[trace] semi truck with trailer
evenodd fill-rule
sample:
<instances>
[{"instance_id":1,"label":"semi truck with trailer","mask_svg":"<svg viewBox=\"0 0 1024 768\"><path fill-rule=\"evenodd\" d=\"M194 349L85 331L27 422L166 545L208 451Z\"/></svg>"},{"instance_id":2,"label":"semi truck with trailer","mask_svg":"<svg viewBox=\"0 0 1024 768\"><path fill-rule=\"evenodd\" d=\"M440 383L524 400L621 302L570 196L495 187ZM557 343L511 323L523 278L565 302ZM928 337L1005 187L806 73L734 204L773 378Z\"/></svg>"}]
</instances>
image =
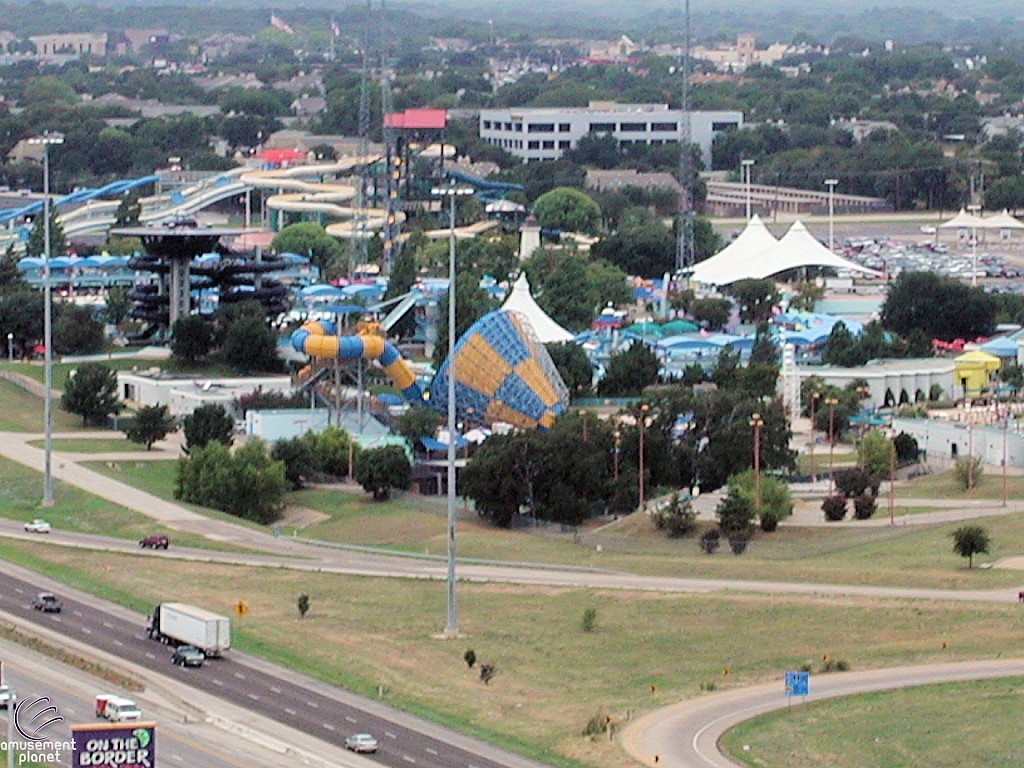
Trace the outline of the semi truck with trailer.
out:
<instances>
[{"instance_id":1,"label":"semi truck with trailer","mask_svg":"<svg viewBox=\"0 0 1024 768\"><path fill-rule=\"evenodd\" d=\"M208 657L217 657L230 648L230 619L198 607L182 603L160 603L154 610L148 630L148 637L172 646L189 645L198 648Z\"/></svg>"}]
</instances>

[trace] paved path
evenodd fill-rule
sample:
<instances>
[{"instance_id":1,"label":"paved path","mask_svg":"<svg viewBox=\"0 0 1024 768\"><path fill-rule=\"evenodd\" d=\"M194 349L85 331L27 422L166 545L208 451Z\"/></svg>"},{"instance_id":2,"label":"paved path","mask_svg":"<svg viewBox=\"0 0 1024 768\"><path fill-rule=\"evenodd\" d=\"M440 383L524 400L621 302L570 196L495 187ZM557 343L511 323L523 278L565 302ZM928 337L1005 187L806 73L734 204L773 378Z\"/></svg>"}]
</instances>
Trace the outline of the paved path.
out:
<instances>
[{"instance_id":1,"label":"paved path","mask_svg":"<svg viewBox=\"0 0 1024 768\"><path fill-rule=\"evenodd\" d=\"M625 750L644 765L662 768L734 768L739 765L722 754L718 746L719 740L730 727L763 713L787 707L782 678L772 683L710 695L668 706L647 714L626 726L620 740ZM929 684L1024 675L1024 660L1001 660L997 659L813 676L808 701Z\"/></svg>"}]
</instances>

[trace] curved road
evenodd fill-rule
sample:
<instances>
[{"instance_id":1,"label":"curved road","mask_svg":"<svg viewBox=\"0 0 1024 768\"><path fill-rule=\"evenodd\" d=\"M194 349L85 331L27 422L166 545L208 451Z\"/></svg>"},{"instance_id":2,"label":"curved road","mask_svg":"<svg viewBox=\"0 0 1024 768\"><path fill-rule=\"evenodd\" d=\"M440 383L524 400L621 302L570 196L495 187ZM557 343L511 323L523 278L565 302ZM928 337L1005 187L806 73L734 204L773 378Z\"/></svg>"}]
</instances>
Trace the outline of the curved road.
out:
<instances>
[{"instance_id":1,"label":"curved road","mask_svg":"<svg viewBox=\"0 0 1024 768\"><path fill-rule=\"evenodd\" d=\"M719 739L730 728L757 715L786 707L787 703L782 679L773 683L710 695L669 706L650 713L629 724L622 734L621 743L628 753L643 764L660 768L735 768L742 765L727 758L718 748ZM870 692L938 683L1024 675L1024 660L974 661L812 676L807 702Z\"/></svg>"}]
</instances>

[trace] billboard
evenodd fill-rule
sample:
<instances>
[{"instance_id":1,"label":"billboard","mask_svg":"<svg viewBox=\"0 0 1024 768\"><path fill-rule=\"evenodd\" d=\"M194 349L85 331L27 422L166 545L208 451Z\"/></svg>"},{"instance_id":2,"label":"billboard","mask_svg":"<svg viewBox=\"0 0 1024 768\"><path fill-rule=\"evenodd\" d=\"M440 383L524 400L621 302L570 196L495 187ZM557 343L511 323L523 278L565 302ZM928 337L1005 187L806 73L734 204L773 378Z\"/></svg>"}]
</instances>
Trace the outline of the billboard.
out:
<instances>
[{"instance_id":1,"label":"billboard","mask_svg":"<svg viewBox=\"0 0 1024 768\"><path fill-rule=\"evenodd\" d=\"M73 768L156 768L155 734L156 722L135 722L130 723L111 723L76 725L71 726L73 746Z\"/></svg>"}]
</instances>

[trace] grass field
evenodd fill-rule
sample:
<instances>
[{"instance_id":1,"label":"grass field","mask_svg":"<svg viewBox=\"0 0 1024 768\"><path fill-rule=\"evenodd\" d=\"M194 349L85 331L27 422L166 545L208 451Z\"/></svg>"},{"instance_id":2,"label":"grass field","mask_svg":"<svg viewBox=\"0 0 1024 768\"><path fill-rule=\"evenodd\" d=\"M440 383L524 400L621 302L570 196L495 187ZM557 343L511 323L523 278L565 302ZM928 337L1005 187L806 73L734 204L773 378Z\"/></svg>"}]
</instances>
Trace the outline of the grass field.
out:
<instances>
[{"instance_id":1,"label":"grass field","mask_svg":"<svg viewBox=\"0 0 1024 768\"><path fill-rule=\"evenodd\" d=\"M0 380L0 431L23 432L37 432L41 434L44 430L44 399L34 395L6 380ZM59 405L59 399L54 399L53 430L59 432L69 432L83 429L81 418L63 411Z\"/></svg>"},{"instance_id":2,"label":"grass field","mask_svg":"<svg viewBox=\"0 0 1024 768\"><path fill-rule=\"evenodd\" d=\"M119 438L79 438L57 439L52 441L54 451L73 453L107 453L145 451L145 446L131 442L123 436ZM28 442L32 447L43 448L45 443L42 439Z\"/></svg>"},{"instance_id":3,"label":"grass field","mask_svg":"<svg viewBox=\"0 0 1024 768\"><path fill-rule=\"evenodd\" d=\"M667 595L489 584L459 585L460 627L467 637L455 643L434 639L445 623L445 583L369 578L153 560L86 552L69 552L40 544L0 542L0 556L144 611L160 600L177 599L228 614L239 599L249 604L249 613L235 624L236 646L373 697L383 685L385 701L479 735L555 765L579 764L623 768L631 763L615 744L580 736L589 718L606 713L616 719L698 694L702 683L727 689L762 682L826 653L849 662L854 669L1024 653L1020 606L775 595ZM496 664L497 677L486 687L461 659L466 648L473 648L481 661ZM582 632L580 616L591 606L598 612L595 631ZM303 591L311 596L311 612L299 619L295 600Z\"/></svg>"},{"instance_id":4,"label":"grass field","mask_svg":"<svg viewBox=\"0 0 1024 768\"><path fill-rule=\"evenodd\" d=\"M117 359L113 360L96 360L113 370L129 370L134 367L145 370L151 367L166 367L166 361L157 361L138 359ZM45 366L40 362L36 363L16 362L12 363L4 363L3 367L29 377L41 383L45 380ZM68 373L83 364L81 363L64 363L54 362L52 375L54 388L59 390L63 389Z\"/></svg>"},{"instance_id":5,"label":"grass field","mask_svg":"<svg viewBox=\"0 0 1024 768\"><path fill-rule=\"evenodd\" d=\"M896 498L947 499L986 499L997 500L1002 498L1002 474L983 474L978 480L971 496L958 485L953 470L917 478L897 487ZM1008 498L1012 500L1024 498L1024 477L1018 476L1007 477Z\"/></svg>"},{"instance_id":6,"label":"grass field","mask_svg":"<svg viewBox=\"0 0 1024 768\"><path fill-rule=\"evenodd\" d=\"M1024 679L1007 678L917 687L796 706L790 711L780 710L740 724L725 734L721 744L736 761L759 768L807 768L884 766L888 768L961 768L968 765L989 768L1019 768L1024 754L1024 731L1020 727L1020 708L1024 690Z\"/></svg>"},{"instance_id":7,"label":"grass field","mask_svg":"<svg viewBox=\"0 0 1024 768\"><path fill-rule=\"evenodd\" d=\"M828 475L829 466L829 456L827 444L822 446L816 446L815 455L815 470L819 477ZM857 453L845 450L841 452L837 450L833 458L834 466L853 466L857 460ZM810 455L802 452L797 458L797 472L801 475L809 475L811 467Z\"/></svg>"},{"instance_id":8,"label":"grass field","mask_svg":"<svg viewBox=\"0 0 1024 768\"><path fill-rule=\"evenodd\" d=\"M574 543L572 534L496 530L470 513L458 522L459 557L576 565L656 575L946 588L1011 588L1024 583L1024 573L994 569L966 569L962 560L952 553L949 535L959 524L922 528L783 528L772 534L757 533L744 556L735 558L724 549L712 557L700 553L696 536L668 540L645 516L636 515L587 539L589 547ZM445 500L406 494L386 503L374 502L361 492L310 489L290 494L289 501L330 515L332 519L303 530L300 535L336 542L434 554L446 552ZM166 499L173 500L175 462L125 462L91 462L84 466ZM991 555L979 559L975 565L1024 553L1024 514L982 519L992 538ZM214 511L185 505L214 517L246 523ZM599 542L604 552L595 551Z\"/></svg>"}]
</instances>

